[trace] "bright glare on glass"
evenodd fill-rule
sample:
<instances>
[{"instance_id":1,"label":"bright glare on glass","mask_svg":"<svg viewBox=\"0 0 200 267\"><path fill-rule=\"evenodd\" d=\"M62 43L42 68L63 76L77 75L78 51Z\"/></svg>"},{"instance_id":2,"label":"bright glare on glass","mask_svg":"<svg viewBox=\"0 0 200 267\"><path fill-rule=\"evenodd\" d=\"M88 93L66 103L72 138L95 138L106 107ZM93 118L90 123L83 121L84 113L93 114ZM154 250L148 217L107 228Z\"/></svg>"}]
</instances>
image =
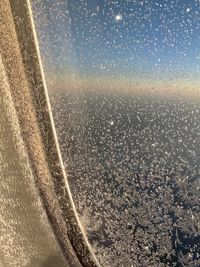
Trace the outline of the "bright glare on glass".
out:
<instances>
[{"instance_id":1,"label":"bright glare on glass","mask_svg":"<svg viewBox=\"0 0 200 267\"><path fill-rule=\"evenodd\" d=\"M115 16L115 20L118 21L122 20L122 15L119 14Z\"/></svg>"}]
</instances>

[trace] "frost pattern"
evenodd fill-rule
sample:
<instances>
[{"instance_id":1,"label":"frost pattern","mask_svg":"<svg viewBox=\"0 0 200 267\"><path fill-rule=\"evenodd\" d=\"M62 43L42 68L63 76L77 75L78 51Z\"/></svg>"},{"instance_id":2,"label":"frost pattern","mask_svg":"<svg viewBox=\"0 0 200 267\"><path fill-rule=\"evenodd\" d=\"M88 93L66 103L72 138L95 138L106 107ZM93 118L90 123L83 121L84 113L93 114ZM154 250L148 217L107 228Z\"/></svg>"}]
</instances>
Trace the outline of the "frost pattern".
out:
<instances>
[{"instance_id":1,"label":"frost pattern","mask_svg":"<svg viewBox=\"0 0 200 267\"><path fill-rule=\"evenodd\" d=\"M76 207L89 239L102 266L148 267L153 266L200 266L200 208L199 204L200 188L200 96L199 90L200 28L200 1L152 1L148 0L140 1L133 0L119 1L115 0L93 1L86 0L60 1L33 1L36 23L50 96L56 125L70 185Z\"/></svg>"}]
</instances>

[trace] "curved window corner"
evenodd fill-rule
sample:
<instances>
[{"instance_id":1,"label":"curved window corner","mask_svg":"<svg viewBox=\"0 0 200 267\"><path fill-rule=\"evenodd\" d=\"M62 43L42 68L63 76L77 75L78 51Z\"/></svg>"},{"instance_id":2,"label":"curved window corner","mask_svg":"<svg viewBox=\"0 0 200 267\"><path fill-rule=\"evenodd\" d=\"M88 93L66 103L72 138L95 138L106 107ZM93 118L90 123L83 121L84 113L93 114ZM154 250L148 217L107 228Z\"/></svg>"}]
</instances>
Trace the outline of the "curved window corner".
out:
<instances>
[{"instance_id":1,"label":"curved window corner","mask_svg":"<svg viewBox=\"0 0 200 267\"><path fill-rule=\"evenodd\" d=\"M0 253L3 267L26 266L34 267L57 266L61 267L70 266L74 267L85 266L99 266L78 218L67 182L56 136L42 67L35 32L31 8L29 1L10 1L4 0L0 7L1 21L0 30L1 34L0 39L1 54L0 61L1 111L0 144L1 151L0 156L1 167L0 171L1 183L0 188L1 196L0 200L2 205L0 216L2 224L0 228L1 238Z\"/></svg>"}]
</instances>

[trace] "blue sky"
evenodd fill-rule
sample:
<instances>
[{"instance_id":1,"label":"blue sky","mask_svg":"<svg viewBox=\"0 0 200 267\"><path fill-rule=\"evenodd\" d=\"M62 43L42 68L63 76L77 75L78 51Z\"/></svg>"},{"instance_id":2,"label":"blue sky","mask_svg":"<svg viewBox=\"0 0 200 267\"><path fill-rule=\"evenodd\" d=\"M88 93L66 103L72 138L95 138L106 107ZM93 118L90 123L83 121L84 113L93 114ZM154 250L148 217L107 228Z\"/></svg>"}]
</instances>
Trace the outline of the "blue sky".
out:
<instances>
[{"instance_id":1,"label":"blue sky","mask_svg":"<svg viewBox=\"0 0 200 267\"><path fill-rule=\"evenodd\" d=\"M67 70L87 76L118 77L130 79L142 79L146 78L163 79L175 79L176 77L183 78L195 79L199 76L200 66L200 0L194 0L97 0L73 0L57 2L58 1L42 0L44 10L49 22L43 29L47 34L51 40L48 44L52 59L57 67L61 72Z\"/></svg>"},{"instance_id":2,"label":"blue sky","mask_svg":"<svg viewBox=\"0 0 200 267\"><path fill-rule=\"evenodd\" d=\"M81 71L97 74L102 73L111 73L131 76L144 75L152 75L160 77L164 77L176 72L180 75L190 72L194 73L198 68L200 61L200 2L195 0L151 1L125 0L121 1L91 0L74 0L69 2L68 6L72 21L72 31L77 57ZM116 20L117 15L121 15L121 20Z\"/></svg>"}]
</instances>

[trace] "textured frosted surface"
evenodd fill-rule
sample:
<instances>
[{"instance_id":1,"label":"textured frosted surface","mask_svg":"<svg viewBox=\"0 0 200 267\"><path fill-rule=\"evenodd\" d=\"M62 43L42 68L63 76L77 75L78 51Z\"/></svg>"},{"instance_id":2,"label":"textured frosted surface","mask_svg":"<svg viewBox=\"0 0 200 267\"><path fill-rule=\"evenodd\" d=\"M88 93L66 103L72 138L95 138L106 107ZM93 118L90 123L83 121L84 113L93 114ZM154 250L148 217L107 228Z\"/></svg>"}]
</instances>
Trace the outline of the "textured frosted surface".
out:
<instances>
[{"instance_id":1,"label":"textured frosted surface","mask_svg":"<svg viewBox=\"0 0 200 267\"><path fill-rule=\"evenodd\" d=\"M0 267L36 267L65 266L64 260L50 226L45 212L43 208L34 182L34 178L29 164L27 155L20 135L20 131L15 111L10 93L9 87L1 56L0 59L0 136Z\"/></svg>"},{"instance_id":2,"label":"textured frosted surface","mask_svg":"<svg viewBox=\"0 0 200 267\"><path fill-rule=\"evenodd\" d=\"M148 266L188 266L199 267L200 259L200 210L199 206L200 186L200 123L199 62L200 10L199 1L151 1L73 0L56 2L43 0L33 2L36 25L44 67L58 135L71 189L76 207L91 243L99 260L103 266L143 267Z\"/></svg>"}]
</instances>

